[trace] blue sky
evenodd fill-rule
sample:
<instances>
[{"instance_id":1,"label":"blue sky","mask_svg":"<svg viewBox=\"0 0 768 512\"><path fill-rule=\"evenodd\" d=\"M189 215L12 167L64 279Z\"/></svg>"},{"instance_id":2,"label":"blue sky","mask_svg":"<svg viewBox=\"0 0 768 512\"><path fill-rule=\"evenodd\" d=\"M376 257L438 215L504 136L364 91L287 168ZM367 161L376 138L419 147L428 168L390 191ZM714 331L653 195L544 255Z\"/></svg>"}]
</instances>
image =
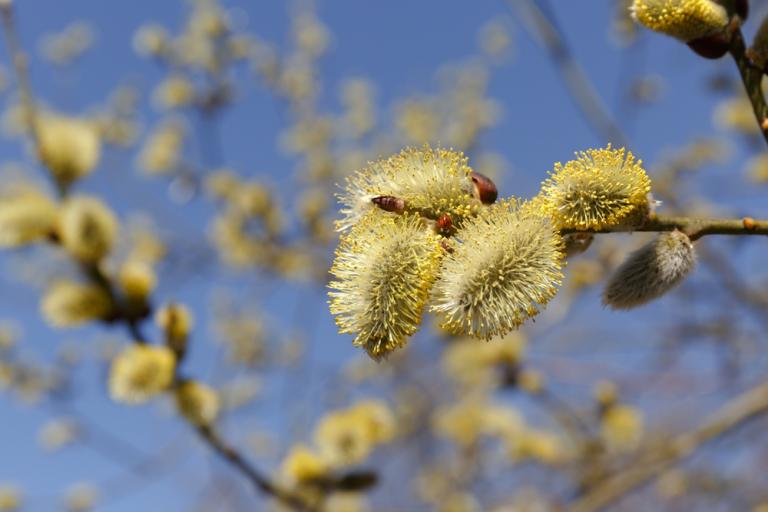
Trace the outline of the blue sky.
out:
<instances>
[{"instance_id":1,"label":"blue sky","mask_svg":"<svg viewBox=\"0 0 768 512\"><path fill-rule=\"evenodd\" d=\"M324 88L321 104L330 109L338 106L338 87L346 77L363 77L374 81L379 104L389 105L396 99L435 91L437 85L436 72L445 64L464 60L477 53L477 31L488 21L500 15L513 30L514 51L508 61L493 69L489 95L503 107L500 122L482 137L481 146L503 155L510 169L499 181L502 194L533 195L553 163L569 159L574 151L604 145L575 107L553 65L502 0L457 1L399 0L364 2L357 0L319 0L315 11L332 32L332 45L321 65ZM76 113L103 102L117 83L130 82L148 95L164 74L161 68L135 54L131 42L135 29L146 21L156 21L174 30L180 27L186 10L183 1L17 0L20 32L25 47L32 50L32 82L38 96L56 109ZM573 52L611 111L618 111L628 82L647 72L664 78L662 100L633 113L631 121L617 119L627 133L631 149L648 163L653 176L653 163L663 154L698 137L715 134L711 112L719 97L706 89L706 79L719 72L736 75L731 62L706 62L672 39L642 32L639 44L626 52L611 44L609 30L614 6L608 0L551 1ZM30 497L28 511L50 511L57 498L72 482L126 480L126 468L86 448L69 449L54 455L43 454L35 439L50 410L31 408L0 394L0 481L17 482ZM279 151L277 142L286 114L251 76L245 76L243 101L222 118L222 142L227 164L247 175L269 176L271 182L291 186L285 177L295 163ZM210 206L197 201L183 206L170 201L163 183L138 175L132 154L106 156L97 172L82 188L112 198L120 215L142 208L153 213L161 230L172 230L190 239L204 236L203 227L212 214ZM109 403L103 392L104 368L92 362L77 378L83 393L77 400L77 410L132 447L130 451L146 455L187 435L184 425L158 407L127 408ZM312 332L310 352L324 369L363 355L352 347L348 337L336 334L322 293L293 287L279 288L267 297L252 289L240 289L238 275L217 273L215 286L227 286L241 296L255 296L280 326L298 307ZM203 447L187 441L180 470L117 498L98 509L107 512L190 510L196 494L186 490L206 479L210 470L220 466ZM0 254L0 264L7 269L0 277L0 318L10 318L23 326L22 353L49 361L59 344L68 340L86 344L102 331L88 328L60 333L45 328L37 313L38 291L21 283L12 274L12 259ZM752 150L733 138L731 159L721 166L704 169L709 183L705 189L737 212L768 216L763 190L747 190L733 179ZM192 279L184 283L161 284L158 296L190 303L199 318L188 371L209 379L215 345L206 339L210 330L205 315L212 282ZM74 68L62 73L41 61L36 44L43 34L60 30L74 20L84 20L96 29L96 45ZM279 0L223 0L223 5L236 9L238 21L263 38L280 45L288 40L290 3ZM254 408L250 427L291 428L278 402ZM578 329L580 319L591 318L598 322L616 322L592 294L589 304L567 319ZM290 408L311 407L314 398L322 397L321 378L310 379L306 388L291 398ZM0 161L33 161L16 141L0 140ZM619 320L641 324L660 309L651 309ZM160 116L145 101L141 115L146 126ZM618 365L631 364L609 350L606 358ZM754 241L764 254L766 240ZM3 46L0 57L7 67L8 59ZM268 379L268 392L280 385ZM544 360L549 354L533 352Z\"/></svg>"}]
</instances>

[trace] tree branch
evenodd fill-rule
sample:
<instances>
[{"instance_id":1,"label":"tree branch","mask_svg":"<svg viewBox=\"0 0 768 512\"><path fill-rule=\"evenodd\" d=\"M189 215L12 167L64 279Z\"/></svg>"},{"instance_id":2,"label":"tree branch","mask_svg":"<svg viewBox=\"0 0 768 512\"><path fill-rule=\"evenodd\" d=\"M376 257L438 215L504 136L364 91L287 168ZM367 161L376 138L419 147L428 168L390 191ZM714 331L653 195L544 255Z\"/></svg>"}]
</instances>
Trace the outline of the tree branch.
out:
<instances>
[{"instance_id":1,"label":"tree branch","mask_svg":"<svg viewBox=\"0 0 768 512\"><path fill-rule=\"evenodd\" d=\"M738 219L715 219L663 216L653 215L642 224L636 226L632 225L621 225L608 227L603 229L582 231L573 229L565 229L560 232L564 234L582 232L603 233L626 232L661 232L677 230L685 232L692 241L707 235L768 235L768 220L756 220L749 217L745 217Z\"/></svg>"},{"instance_id":2,"label":"tree branch","mask_svg":"<svg viewBox=\"0 0 768 512\"><path fill-rule=\"evenodd\" d=\"M625 496L652 482L660 476L664 470L690 456L699 448L731 432L748 421L768 413L768 381L756 386L733 399L720 408L705 421L702 426L673 438L663 447L646 459L650 462L638 465L631 465L623 471L603 481L567 508L571 512L593 512L601 510Z\"/></svg>"},{"instance_id":3,"label":"tree branch","mask_svg":"<svg viewBox=\"0 0 768 512\"><path fill-rule=\"evenodd\" d=\"M768 144L768 109L763 92L762 85L763 71L753 66L746 54L746 48L743 35L740 29L735 29L732 35L729 51L737 66L749 99L759 127L764 139Z\"/></svg>"}]
</instances>

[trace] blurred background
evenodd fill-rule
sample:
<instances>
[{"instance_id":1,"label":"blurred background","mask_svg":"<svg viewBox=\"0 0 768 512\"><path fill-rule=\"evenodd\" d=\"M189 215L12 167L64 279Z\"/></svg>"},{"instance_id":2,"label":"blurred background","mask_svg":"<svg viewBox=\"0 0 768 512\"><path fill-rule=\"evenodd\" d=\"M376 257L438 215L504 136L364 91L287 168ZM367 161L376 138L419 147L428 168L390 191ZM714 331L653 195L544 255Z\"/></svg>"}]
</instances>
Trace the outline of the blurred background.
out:
<instances>
[{"instance_id":1,"label":"blurred background","mask_svg":"<svg viewBox=\"0 0 768 512\"><path fill-rule=\"evenodd\" d=\"M410 2L190 0L111 2L99 0L28 0L14 2L14 22L23 51L28 54L31 85L39 109L88 119L98 127L102 148L98 167L73 188L107 201L120 220L120 241L108 264L114 266L138 251L151 262L158 277L151 304L184 303L195 317L183 371L215 387L221 400L220 432L263 473L294 486L285 456L299 443L315 446L325 442L315 429L323 419L366 398L385 403L395 433L347 466L375 472L378 483L363 492L331 493L323 511L539 511L567 509L615 476L652 468L608 504L616 510L751 510L768 501L765 406L713 436L680 437L704 426L714 411L767 378L768 240L762 237L707 237L698 243L700 266L680 290L636 311L613 312L600 305L601 284L626 254L649 240L649 235L601 235L588 252L569 261L562 291L543 313L513 336L488 342L451 339L428 318L406 349L377 364L336 330L326 302L327 273L337 240L335 195L347 174L403 148L428 143L464 151L473 169L493 177L502 196L533 197L553 166L588 148L625 146L644 162L664 214L768 218L768 157L732 60L704 61L679 42L633 25L624 0L557 1L499 0ZM137 408L111 402L105 388L110 359L130 338L121 326L94 323L70 329L50 328L40 313L40 299L56 277L77 275L77 268L54 248L43 244L0 252L0 510L215 511L260 510L275 506L197 438L164 397ZM7 44L0 49L3 115L0 147L0 187L27 180L53 192L20 121L19 97ZM768 11L766 2L752 2L747 38ZM150 317L143 327L151 339L162 336ZM691 440L690 453L673 442Z\"/></svg>"}]
</instances>

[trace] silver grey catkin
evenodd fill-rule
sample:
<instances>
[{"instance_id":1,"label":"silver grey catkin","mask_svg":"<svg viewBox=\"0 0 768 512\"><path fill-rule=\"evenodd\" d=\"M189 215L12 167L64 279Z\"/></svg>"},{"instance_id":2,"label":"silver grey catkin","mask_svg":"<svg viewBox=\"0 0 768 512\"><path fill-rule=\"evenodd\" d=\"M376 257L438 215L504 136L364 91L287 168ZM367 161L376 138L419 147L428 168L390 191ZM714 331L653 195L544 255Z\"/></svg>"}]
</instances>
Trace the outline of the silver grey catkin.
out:
<instances>
[{"instance_id":1,"label":"silver grey catkin","mask_svg":"<svg viewBox=\"0 0 768 512\"><path fill-rule=\"evenodd\" d=\"M614 309L628 309L645 304L663 295L682 282L689 272L694 268L696 259L693 246L687 235L679 231L661 233L656 239L631 254L623 264L611 276L603 293L603 303Z\"/></svg>"}]
</instances>

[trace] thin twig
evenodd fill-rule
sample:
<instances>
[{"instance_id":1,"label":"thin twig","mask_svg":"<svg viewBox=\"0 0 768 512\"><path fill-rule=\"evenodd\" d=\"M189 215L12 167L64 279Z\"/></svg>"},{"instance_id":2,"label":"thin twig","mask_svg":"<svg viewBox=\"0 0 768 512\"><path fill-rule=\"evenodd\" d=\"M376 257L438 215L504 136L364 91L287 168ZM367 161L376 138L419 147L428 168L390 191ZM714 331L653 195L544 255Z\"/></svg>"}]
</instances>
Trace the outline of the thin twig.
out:
<instances>
[{"instance_id":1,"label":"thin twig","mask_svg":"<svg viewBox=\"0 0 768 512\"><path fill-rule=\"evenodd\" d=\"M259 491L272 496L282 503L289 506L298 511L311 511L310 506L303 500L293 493L279 486L263 475L242 457L239 453L224 442L212 427L202 426L197 428L197 432L203 440L223 458L245 475Z\"/></svg>"},{"instance_id":2,"label":"thin twig","mask_svg":"<svg viewBox=\"0 0 768 512\"><path fill-rule=\"evenodd\" d=\"M749 99L760 130L767 144L768 142L768 128L765 124L768 120L768 109L762 87L763 71L753 66L746 54L746 48L743 35L740 29L735 29L732 35L729 51L737 66Z\"/></svg>"},{"instance_id":3,"label":"thin twig","mask_svg":"<svg viewBox=\"0 0 768 512\"><path fill-rule=\"evenodd\" d=\"M706 235L768 235L768 220L757 220L747 217L736 219L714 219L666 216L657 216L653 215L643 223L637 226L629 225L622 225L607 227L603 229L581 231L573 229L565 229L560 231L564 234L579 232L606 233L623 232L661 232L679 230L685 232L692 241Z\"/></svg>"},{"instance_id":4,"label":"thin twig","mask_svg":"<svg viewBox=\"0 0 768 512\"><path fill-rule=\"evenodd\" d=\"M558 26L553 14L545 1L525 0L508 0L513 7L518 7L526 22L527 27L539 40L562 76L563 81L575 103L591 126L598 134L609 142L622 146L627 146L627 138L604 104L583 69L578 63L574 57Z\"/></svg>"}]
</instances>

